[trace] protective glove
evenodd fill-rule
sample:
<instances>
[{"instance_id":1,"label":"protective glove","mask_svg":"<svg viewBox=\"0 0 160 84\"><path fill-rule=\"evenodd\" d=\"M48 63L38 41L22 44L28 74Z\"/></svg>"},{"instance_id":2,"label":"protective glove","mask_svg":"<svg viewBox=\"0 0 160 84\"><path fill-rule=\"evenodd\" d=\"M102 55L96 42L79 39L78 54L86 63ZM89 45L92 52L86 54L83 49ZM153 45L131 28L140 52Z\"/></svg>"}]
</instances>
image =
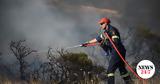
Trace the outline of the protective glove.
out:
<instances>
[{"instance_id":1,"label":"protective glove","mask_svg":"<svg viewBox=\"0 0 160 84\"><path fill-rule=\"evenodd\" d=\"M81 44L82 46L83 47L87 47L89 43L87 42Z\"/></svg>"}]
</instances>

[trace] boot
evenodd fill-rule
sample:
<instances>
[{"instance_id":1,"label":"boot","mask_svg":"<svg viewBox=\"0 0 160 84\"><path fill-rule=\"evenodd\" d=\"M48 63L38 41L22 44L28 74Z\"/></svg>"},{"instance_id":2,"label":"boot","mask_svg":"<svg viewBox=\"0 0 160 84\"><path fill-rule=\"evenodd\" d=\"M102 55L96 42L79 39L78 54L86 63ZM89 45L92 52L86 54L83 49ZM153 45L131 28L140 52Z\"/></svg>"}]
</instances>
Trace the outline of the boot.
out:
<instances>
[{"instance_id":1,"label":"boot","mask_svg":"<svg viewBox=\"0 0 160 84\"><path fill-rule=\"evenodd\" d=\"M134 84L133 81L132 81L130 76L125 77L123 78L125 83L126 84Z\"/></svg>"},{"instance_id":2,"label":"boot","mask_svg":"<svg viewBox=\"0 0 160 84\"><path fill-rule=\"evenodd\" d=\"M115 84L114 77L113 75L112 77L108 77L108 84Z\"/></svg>"}]
</instances>

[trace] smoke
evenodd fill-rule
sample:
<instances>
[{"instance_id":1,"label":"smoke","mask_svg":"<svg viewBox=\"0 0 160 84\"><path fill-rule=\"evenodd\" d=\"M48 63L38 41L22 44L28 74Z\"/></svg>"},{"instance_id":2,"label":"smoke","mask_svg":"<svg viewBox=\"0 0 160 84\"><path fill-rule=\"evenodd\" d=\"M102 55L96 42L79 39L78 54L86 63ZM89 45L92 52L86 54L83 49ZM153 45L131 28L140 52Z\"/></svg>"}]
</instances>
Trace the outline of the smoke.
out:
<instances>
[{"instance_id":1,"label":"smoke","mask_svg":"<svg viewBox=\"0 0 160 84\"><path fill-rule=\"evenodd\" d=\"M91 33L96 31L98 27L97 22L101 16L101 14L107 13L111 15L108 16L117 15L118 17L118 12L115 10L105 9L101 9L84 5L71 5L70 3L66 3L66 1L55 1L53 0L53 3L50 2L46 0L16 0L12 1L6 0L1 0L1 22L0 20L1 27L0 40L1 40L0 44L2 46L0 50L3 51L7 51L6 45L7 47L9 43L12 40L26 39L30 44L32 47L42 51L47 49L49 47L47 46L58 47L63 47L75 45L84 42L89 38L91 38L90 35Z\"/></svg>"},{"instance_id":2,"label":"smoke","mask_svg":"<svg viewBox=\"0 0 160 84\"><path fill-rule=\"evenodd\" d=\"M25 39L29 41L33 42L33 48L35 45L35 47L39 46L39 49L43 48L46 46L54 46L55 44L58 45L62 45L65 43L67 43L66 38L67 40L67 36L71 38L75 38L73 34L71 37L71 32L66 31L69 30L71 30L75 27L74 22L72 19L68 19L67 17L63 16L61 16L57 13L49 10L45 4L45 3L39 0L31 0L27 1L21 0L17 1L17 3L15 4L11 2L10 4L14 5L8 10L7 9L8 15L4 16L6 17L5 21L6 20L5 24L10 26L11 27L6 27L6 31L8 31L12 32L8 34L11 34L7 36L10 38L17 39ZM6 3L8 3L7 0ZM63 20L61 19L62 17L63 19ZM13 37L14 35L15 37L15 38ZM3 39L5 39L4 36ZM8 6L10 6L9 4ZM64 32L65 30L65 34ZM20 4L17 4L18 3ZM22 5L23 4L25 5Z\"/></svg>"},{"instance_id":3,"label":"smoke","mask_svg":"<svg viewBox=\"0 0 160 84\"><path fill-rule=\"evenodd\" d=\"M137 26L138 24L142 24L147 25L154 28L151 30L155 31L159 30L158 28L160 20L159 18L158 3L160 1L142 0L123 0L119 1L115 0L93 0L91 1L85 0L33 0L0 0L0 23L1 27L0 36L0 51L3 53L9 51L8 45L11 40L15 40L26 39L30 46L35 49L39 51L46 51L48 48L48 46L55 48L60 47L66 47L76 45L86 41L91 38L95 36L95 31L99 28L97 21L102 17L108 17L112 20L112 25L116 26L119 29L122 36L127 35L126 31L130 30L128 28L133 26ZM128 44L125 46L129 46L129 42Z\"/></svg>"},{"instance_id":4,"label":"smoke","mask_svg":"<svg viewBox=\"0 0 160 84\"><path fill-rule=\"evenodd\" d=\"M134 0L130 0L128 1L127 1L125 5L126 5L124 9L122 20L123 20L122 23L123 24L127 24L131 26L135 26L134 27L138 25L144 25L150 28L151 28L151 30L155 32L156 34L159 29L158 27L160 26L159 21L160 23L160 19L159 14L160 14L158 4L160 1L156 0L136 0L132 1Z\"/></svg>"}]
</instances>

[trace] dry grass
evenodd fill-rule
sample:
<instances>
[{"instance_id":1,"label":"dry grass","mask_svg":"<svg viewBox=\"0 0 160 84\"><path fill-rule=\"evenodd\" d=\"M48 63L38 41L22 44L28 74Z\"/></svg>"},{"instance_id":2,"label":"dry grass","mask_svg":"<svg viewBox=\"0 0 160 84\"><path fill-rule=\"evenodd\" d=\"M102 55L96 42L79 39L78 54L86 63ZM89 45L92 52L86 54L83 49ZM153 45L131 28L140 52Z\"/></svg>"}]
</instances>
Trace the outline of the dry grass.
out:
<instances>
[{"instance_id":1,"label":"dry grass","mask_svg":"<svg viewBox=\"0 0 160 84\"><path fill-rule=\"evenodd\" d=\"M34 80L27 81L15 80L11 80L6 77L0 77L0 84L59 84L55 82L57 81L48 81ZM160 84L160 79L157 75L156 77L154 77L150 79L143 81L141 81L137 79L133 79L134 83L132 84ZM75 84L106 84L103 82L100 83L100 79L89 80L87 79L85 80L81 80L77 83ZM71 83L74 84L76 83ZM119 83L122 84L124 83Z\"/></svg>"},{"instance_id":2,"label":"dry grass","mask_svg":"<svg viewBox=\"0 0 160 84\"><path fill-rule=\"evenodd\" d=\"M134 81L134 84L160 84L160 78L158 76L150 79L149 79L141 81L137 79L132 80Z\"/></svg>"}]
</instances>

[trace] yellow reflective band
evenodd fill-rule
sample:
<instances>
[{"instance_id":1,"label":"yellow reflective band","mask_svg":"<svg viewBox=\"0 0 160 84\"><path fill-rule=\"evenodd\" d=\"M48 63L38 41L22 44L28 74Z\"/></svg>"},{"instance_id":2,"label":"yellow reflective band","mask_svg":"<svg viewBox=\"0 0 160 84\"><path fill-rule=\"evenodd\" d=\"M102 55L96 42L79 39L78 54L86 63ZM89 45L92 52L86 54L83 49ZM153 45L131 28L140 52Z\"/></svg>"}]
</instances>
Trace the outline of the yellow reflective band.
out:
<instances>
[{"instance_id":1,"label":"yellow reflective band","mask_svg":"<svg viewBox=\"0 0 160 84\"><path fill-rule=\"evenodd\" d=\"M119 40L119 36L115 35L111 37L113 38L112 39L118 38Z\"/></svg>"},{"instance_id":2,"label":"yellow reflective band","mask_svg":"<svg viewBox=\"0 0 160 84\"><path fill-rule=\"evenodd\" d=\"M127 73L123 75L120 76L124 78L125 77L129 76L129 73Z\"/></svg>"},{"instance_id":3,"label":"yellow reflective band","mask_svg":"<svg viewBox=\"0 0 160 84\"><path fill-rule=\"evenodd\" d=\"M109 76L107 77L114 76L114 73L110 73L106 75Z\"/></svg>"},{"instance_id":4,"label":"yellow reflective band","mask_svg":"<svg viewBox=\"0 0 160 84\"><path fill-rule=\"evenodd\" d=\"M103 39L104 39L103 35L101 33L100 37Z\"/></svg>"}]
</instances>

